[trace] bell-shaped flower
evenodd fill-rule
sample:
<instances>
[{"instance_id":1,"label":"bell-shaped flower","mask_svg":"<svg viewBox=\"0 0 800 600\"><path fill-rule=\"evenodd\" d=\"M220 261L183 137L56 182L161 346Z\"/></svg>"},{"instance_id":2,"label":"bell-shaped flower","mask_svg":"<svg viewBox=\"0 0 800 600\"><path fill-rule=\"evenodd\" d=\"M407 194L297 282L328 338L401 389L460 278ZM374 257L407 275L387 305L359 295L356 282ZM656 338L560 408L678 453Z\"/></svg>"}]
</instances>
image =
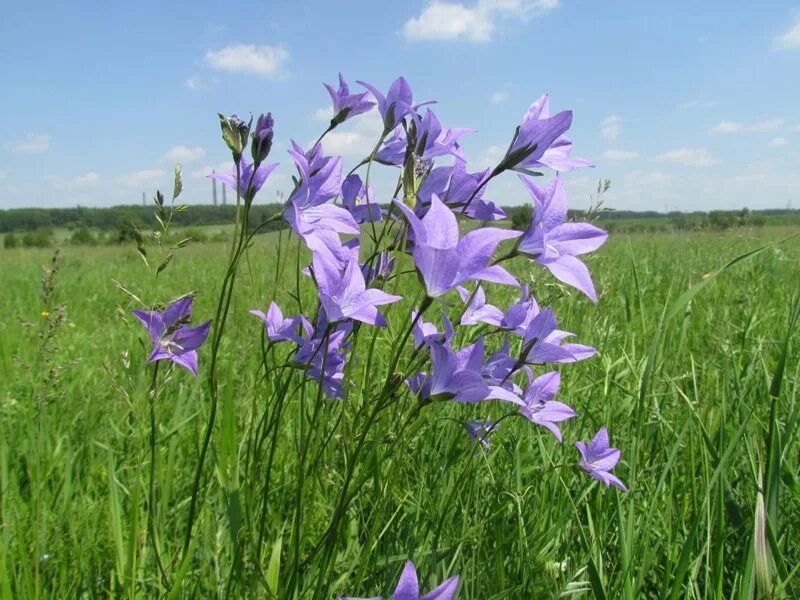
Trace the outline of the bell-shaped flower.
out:
<instances>
[{"instance_id":1,"label":"bell-shaped flower","mask_svg":"<svg viewBox=\"0 0 800 600\"><path fill-rule=\"evenodd\" d=\"M436 194L447 206L456 211L463 210L466 217L481 221L493 221L506 218L506 213L492 201L483 200L485 181L489 175L489 170L475 173L467 173L465 160L457 158L453 166L436 167L420 186L417 195L418 201L417 214L421 216L420 207L427 208L430 204L432 195ZM472 199L464 210L465 203L471 198Z\"/></svg>"},{"instance_id":2,"label":"bell-shaped flower","mask_svg":"<svg viewBox=\"0 0 800 600\"><path fill-rule=\"evenodd\" d=\"M608 487L612 484L624 492L628 491L623 482L610 472L620 460L620 450L609 446L609 436L606 428L602 426L588 446L582 440L575 443L581 455L580 466L593 478L603 483Z\"/></svg>"},{"instance_id":3,"label":"bell-shaped flower","mask_svg":"<svg viewBox=\"0 0 800 600\"><path fill-rule=\"evenodd\" d=\"M455 332L452 324L444 311L441 311L441 316L443 327L443 332L439 332L435 325L431 322L426 322L421 317L417 317L417 311L413 310L411 315L413 324L412 331L415 349L419 349L425 347L429 347L433 344L438 344L448 346L454 336Z\"/></svg>"},{"instance_id":4,"label":"bell-shaped flower","mask_svg":"<svg viewBox=\"0 0 800 600\"><path fill-rule=\"evenodd\" d=\"M385 97L375 86L363 81L356 82L370 91L378 104L378 109L384 122L384 131L387 133L393 130L408 113L413 112L412 100L412 91L406 80L402 77L398 77L391 85Z\"/></svg>"},{"instance_id":5,"label":"bell-shaped flower","mask_svg":"<svg viewBox=\"0 0 800 600\"><path fill-rule=\"evenodd\" d=\"M473 295L463 288L459 287L458 291L464 301L468 300L471 295L472 298L463 315L460 322L461 325L474 325L480 323L485 323L500 327L504 316L503 312L497 307L486 302L485 292L479 284Z\"/></svg>"},{"instance_id":6,"label":"bell-shaped flower","mask_svg":"<svg viewBox=\"0 0 800 600\"><path fill-rule=\"evenodd\" d=\"M487 437L500 428L500 423L490 421L476 420L464 422L463 425L471 439L483 445L487 450L491 448L491 442Z\"/></svg>"},{"instance_id":7,"label":"bell-shaped flower","mask_svg":"<svg viewBox=\"0 0 800 600\"><path fill-rule=\"evenodd\" d=\"M352 215L354 220L358 223L377 222L382 220L382 210L380 206L374 199L372 188L364 185L359 175L353 174L345 179L341 187L342 205Z\"/></svg>"},{"instance_id":8,"label":"bell-shaped flower","mask_svg":"<svg viewBox=\"0 0 800 600\"><path fill-rule=\"evenodd\" d=\"M188 326L192 308L193 296L189 295L178 299L169 304L163 311L151 311L133 310L132 312L145 327L154 346L147 363L163 360L169 360L188 369L197 378L197 350L206 340L210 330L211 320L198 327L194 328Z\"/></svg>"},{"instance_id":9,"label":"bell-shaped flower","mask_svg":"<svg viewBox=\"0 0 800 600\"><path fill-rule=\"evenodd\" d=\"M254 164L248 162L243 156L239 164L239 186L238 191L240 196L247 202L251 202L278 164L262 164L256 169L254 169ZM228 173L213 173L207 177L218 180L234 190L237 190L237 175L236 166L234 165L232 171Z\"/></svg>"},{"instance_id":10,"label":"bell-shaped flower","mask_svg":"<svg viewBox=\"0 0 800 600\"><path fill-rule=\"evenodd\" d=\"M304 340L293 357L294 364L306 371L309 378L317 381L326 397L333 399L343 398L344 369L346 362L346 354L348 347L346 340L349 330L337 328L318 337L319 331L315 332L313 337ZM327 329L326 325L323 330Z\"/></svg>"},{"instance_id":11,"label":"bell-shaped flower","mask_svg":"<svg viewBox=\"0 0 800 600\"><path fill-rule=\"evenodd\" d=\"M533 423L546 427L561 444L562 435L557 423L576 417L575 411L566 404L553 400L558 391L561 382L560 373L556 372L545 373L534 380L528 371L529 385L523 398L523 405L519 407L520 413Z\"/></svg>"},{"instance_id":12,"label":"bell-shaped flower","mask_svg":"<svg viewBox=\"0 0 800 600\"><path fill-rule=\"evenodd\" d=\"M499 265L488 266L494 252L502 241L520 236L520 232L504 229L485 227L472 231L460 238L456 216L434 195L431 200L431 207L421 220L409 207L395 199L395 203L404 213L413 233L414 247L412 253L416 267L424 283L428 297L438 298L468 280L478 280L518 286L516 279Z\"/></svg>"},{"instance_id":13,"label":"bell-shaped flower","mask_svg":"<svg viewBox=\"0 0 800 600\"><path fill-rule=\"evenodd\" d=\"M269 341L275 343L283 341L292 341L299 344L303 342L302 338L298 334L298 327L305 329L308 323L303 315L284 319L281 309L275 302L271 302L267 312L265 313L259 310L250 310L249 312L262 320L264 325L266 334Z\"/></svg>"},{"instance_id":14,"label":"bell-shaped flower","mask_svg":"<svg viewBox=\"0 0 800 600\"><path fill-rule=\"evenodd\" d=\"M561 179L557 176L543 189L527 177L519 176L531 194L534 204L534 211L530 225L518 242L517 252L531 257L550 271L558 280L579 290L588 296L594 303L598 300L588 268L577 256L593 251L602 246L608 237L606 232L588 223L568 223L566 194Z\"/></svg>"},{"instance_id":15,"label":"bell-shaped flower","mask_svg":"<svg viewBox=\"0 0 800 600\"><path fill-rule=\"evenodd\" d=\"M385 320L376 307L400 301L402 297L389 294L375 288L366 289L364 277L356 259L351 257L343 271L324 254L314 253L312 260L312 269L319 291L321 303L329 323L350 319L357 320L371 325L386 326Z\"/></svg>"},{"instance_id":16,"label":"bell-shaped flower","mask_svg":"<svg viewBox=\"0 0 800 600\"><path fill-rule=\"evenodd\" d=\"M334 127L353 117L366 112L376 105L366 99L367 92L356 94L350 94L349 87L340 72L339 75L339 86L338 90L326 83L324 85L328 92L331 98L333 106L333 115L331 123Z\"/></svg>"},{"instance_id":17,"label":"bell-shaped flower","mask_svg":"<svg viewBox=\"0 0 800 600\"><path fill-rule=\"evenodd\" d=\"M458 589L459 579L457 576L450 578L440 585L426 594L420 595L418 576L415 567L411 561L407 561L404 568L399 581L390 599L391 600L452 600L456 597L456 593ZM379 596L368 599L360 599L352 597L341 597L337 600L384 600Z\"/></svg>"}]
</instances>

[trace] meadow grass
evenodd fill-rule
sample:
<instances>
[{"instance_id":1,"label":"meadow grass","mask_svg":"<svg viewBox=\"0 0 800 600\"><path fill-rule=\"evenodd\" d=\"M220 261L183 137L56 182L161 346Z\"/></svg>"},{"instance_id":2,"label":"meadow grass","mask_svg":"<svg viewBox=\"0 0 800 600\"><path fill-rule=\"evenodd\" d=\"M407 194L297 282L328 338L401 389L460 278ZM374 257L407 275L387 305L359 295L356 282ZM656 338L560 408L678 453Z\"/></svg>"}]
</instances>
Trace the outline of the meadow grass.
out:
<instances>
[{"instance_id":1,"label":"meadow grass","mask_svg":"<svg viewBox=\"0 0 800 600\"><path fill-rule=\"evenodd\" d=\"M729 233L614 236L589 262L600 298L597 307L520 259L512 267L543 305L553 305L561 327L601 351L597 357L566 368L560 397L580 415L564 425L565 445L520 419L505 419L489 453L477 451L458 420L503 416L502 406L434 404L420 420L411 396L400 394L386 411L371 413L361 393L325 403L321 414L308 415L304 402L317 386L286 387L301 376L263 372L261 323L246 312L275 300L290 314L297 314L296 289L306 309L317 302L311 282L295 277L296 245L276 256L277 234L259 236L240 272L219 359L220 416L215 429L189 561L179 562L192 482L208 408L203 382L173 368L157 391L156 541L170 578L185 574L173 597L224 597L236 564L238 593L252 597L325 597L388 593L407 557L415 561L425 590L456 572L462 579L460 599L560 597L645 598L797 597L800 585L793 581L800 559L800 510L798 430L800 355L796 325L800 311L800 241L796 238L770 246L714 274L728 260L791 235L791 228ZM138 305L112 282L116 280L147 302L162 302L196 289L195 322L212 318L229 246L213 243L187 247L157 280L147 273L132 247L64 247L51 298L43 297L41 266L51 264L51 250L6 250L0 257L0 591L11 598L154 597L169 589L159 574L147 524L149 448L149 374L142 366L150 350L140 325L129 314ZM630 488L629 495L603 487L569 466L578 459L573 441L588 438L604 423L624 457L616 472ZM352 376L366 389L382 386L397 338L371 331L361 337ZM408 300L384 311L397 332L419 287L411 275L390 281ZM354 473L352 501L344 513L338 511L347 463L357 445L363 469ZM248 432L277 415L276 425L266 430L273 445L250 447ZM255 472L256 456L273 446L269 472ZM330 553L330 569L317 574L309 557ZM297 427L316 427L308 447L297 446ZM333 518L339 518L340 537L333 546L324 542ZM313 475L298 488L297 478L306 464ZM517 292L497 287L491 291L511 299ZM296 513L298 492L304 509L299 526ZM376 421L367 434L362 425L365 417ZM200 376L209 351L200 349Z\"/></svg>"}]
</instances>

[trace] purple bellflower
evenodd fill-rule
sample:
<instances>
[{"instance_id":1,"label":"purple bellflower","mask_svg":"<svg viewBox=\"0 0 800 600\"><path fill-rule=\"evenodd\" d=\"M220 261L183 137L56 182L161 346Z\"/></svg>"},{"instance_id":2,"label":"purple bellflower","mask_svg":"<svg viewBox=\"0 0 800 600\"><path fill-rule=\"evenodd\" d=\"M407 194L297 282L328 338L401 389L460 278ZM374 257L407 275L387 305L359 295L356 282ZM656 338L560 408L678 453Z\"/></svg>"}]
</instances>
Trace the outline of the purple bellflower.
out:
<instances>
[{"instance_id":1,"label":"purple bellflower","mask_svg":"<svg viewBox=\"0 0 800 600\"><path fill-rule=\"evenodd\" d=\"M389 294L375 288L366 289L364 277L356 259L351 257L343 272L323 254L314 253L312 260L313 273L319 289L321 303L329 323L350 319L357 320L371 325L386 326L386 321L378 311L377 306L398 302L402 297Z\"/></svg>"},{"instance_id":2,"label":"purple bellflower","mask_svg":"<svg viewBox=\"0 0 800 600\"><path fill-rule=\"evenodd\" d=\"M518 170L524 170L541 166L540 160L555 141L570 128L572 120L572 111L564 111L552 117L546 117L542 109L549 96L545 95L531 105L523 117L521 125L517 129L515 136L504 157L494 171L495 175L507 169Z\"/></svg>"},{"instance_id":3,"label":"purple bellflower","mask_svg":"<svg viewBox=\"0 0 800 600\"><path fill-rule=\"evenodd\" d=\"M254 171L254 164L248 162L245 158L241 158L240 164L240 172L238 193L247 203L251 202L278 164L261 164ZM235 165L230 173L212 173L209 177L220 181L234 190L237 190L237 180L236 167Z\"/></svg>"},{"instance_id":4,"label":"purple bellflower","mask_svg":"<svg viewBox=\"0 0 800 600\"><path fill-rule=\"evenodd\" d=\"M463 424L468 434L473 441L479 441L487 450L491 448L491 442L487 437L499 428L501 424L496 422L477 420L473 421L468 421Z\"/></svg>"},{"instance_id":5,"label":"purple bellflower","mask_svg":"<svg viewBox=\"0 0 800 600\"><path fill-rule=\"evenodd\" d=\"M391 85L385 97L374 85L361 81L357 82L371 92L378 104L378 109L383 120L385 133L392 131L408 113L413 112L412 101L412 91L406 80L402 77L398 77Z\"/></svg>"},{"instance_id":6,"label":"purple bellflower","mask_svg":"<svg viewBox=\"0 0 800 600\"><path fill-rule=\"evenodd\" d=\"M581 455L580 466L593 478L603 483L608 487L612 484L624 492L628 491L622 481L609 472L618 464L621 450L609 447L608 431L602 426L588 446L582 440L575 443Z\"/></svg>"},{"instance_id":7,"label":"purple bellflower","mask_svg":"<svg viewBox=\"0 0 800 600\"><path fill-rule=\"evenodd\" d=\"M467 173L465 161L457 158L453 166L436 167L421 185L417 194L418 198L417 214L421 216L420 204L425 207L429 206L432 194L437 194L441 200L453 210L461 210L468 198L473 197L464 212L465 217L481 221L493 221L502 219L506 217L506 213L493 202L483 199L485 181L489 175L489 169L476 173Z\"/></svg>"},{"instance_id":8,"label":"purple bellflower","mask_svg":"<svg viewBox=\"0 0 800 600\"><path fill-rule=\"evenodd\" d=\"M551 399L557 394L561 381L559 372L546 373L535 379L528 371L529 385L523 398L524 405L519 407L520 413L533 423L540 425L548 429L561 444L562 442L562 435L557 423L575 417L576 413L572 408L565 404Z\"/></svg>"},{"instance_id":9,"label":"purple bellflower","mask_svg":"<svg viewBox=\"0 0 800 600\"><path fill-rule=\"evenodd\" d=\"M357 223L374 222L381 221L382 217L382 210L378 203L374 201L373 192L371 186L367 188L362 181L359 175L353 174L345 179L341 187L342 204L346 210L350 212L354 219Z\"/></svg>"},{"instance_id":10,"label":"purple bellflower","mask_svg":"<svg viewBox=\"0 0 800 600\"><path fill-rule=\"evenodd\" d=\"M251 153L255 164L260 165L267 157L272 147L274 132L274 121L270 112L265 115L261 114L257 120L256 129L252 134Z\"/></svg>"},{"instance_id":11,"label":"purple bellflower","mask_svg":"<svg viewBox=\"0 0 800 600\"><path fill-rule=\"evenodd\" d=\"M162 360L169 360L188 369L197 378L197 350L205 341L209 333L211 324L210 320L195 329L186 325L190 318L193 296L189 295L178 299L169 304L163 311L151 311L133 310L132 312L146 328L154 347L147 363Z\"/></svg>"},{"instance_id":12,"label":"purple bellflower","mask_svg":"<svg viewBox=\"0 0 800 600\"><path fill-rule=\"evenodd\" d=\"M560 135L544 152L535 162L526 161L526 168L548 167L558 172L567 172L582 167L594 167L592 163L586 159L569 156L573 143L564 135ZM524 119L529 120L541 120L548 119L550 114L549 94L544 94L529 107Z\"/></svg>"},{"instance_id":13,"label":"purple bellflower","mask_svg":"<svg viewBox=\"0 0 800 600\"><path fill-rule=\"evenodd\" d=\"M330 85L326 83L324 85L330 95L333 105L333 115L330 126L334 127L344 122L350 118L369 111L375 104L366 100L367 92L356 94L350 94L349 87L340 72L339 77L339 87L337 91Z\"/></svg>"},{"instance_id":14,"label":"purple bellflower","mask_svg":"<svg viewBox=\"0 0 800 600\"><path fill-rule=\"evenodd\" d=\"M411 561L407 561L399 580L390 600L452 600L456 597L459 581L458 575L450 578L434 589L424 595L420 595L418 577L415 567ZM361 599L350 597L340 597L339 600L384 600L379 596L368 599Z\"/></svg>"},{"instance_id":15,"label":"purple bellflower","mask_svg":"<svg viewBox=\"0 0 800 600\"><path fill-rule=\"evenodd\" d=\"M500 327L504 316L502 311L494 305L487 304L485 293L481 285L479 285L476 290L460 321L460 325L474 325L481 322ZM463 288L459 287L458 291L464 301L469 299L470 293Z\"/></svg>"},{"instance_id":16,"label":"purple bellflower","mask_svg":"<svg viewBox=\"0 0 800 600\"><path fill-rule=\"evenodd\" d=\"M269 341L275 343L283 341L292 341L299 344L303 342L302 338L297 334L298 325L305 329L310 326L304 316L284 318L281 310L275 302L271 302L267 312L265 313L259 310L250 310L249 312L263 321L266 333Z\"/></svg>"},{"instance_id":17,"label":"purple bellflower","mask_svg":"<svg viewBox=\"0 0 800 600\"><path fill-rule=\"evenodd\" d=\"M434 324L417 317L418 311L414 310L411 315L413 324L412 331L415 349L419 349L425 347L430 347L433 343L449 347L455 332L452 324L444 311L440 311L443 325L443 332L439 332Z\"/></svg>"},{"instance_id":18,"label":"purple bellflower","mask_svg":"<svg viewBox=\"0 0 800 600\"><path fill-rule=\"evenodd\" d=\"M414 118L416 125L416 143L413 150L416 156L425 161L438 157L450 154L463 162L464 156L460 149L458 142L460 138L475 131L467 128L444 128L433 111L427 110L424 118L419 118L414 111L410 113ZM393 132L391 137L385 141L376 155L376 159L385 164L401 166L404 161L408 141L405 131L401 128L397 128Z\"/></svg>"},{"instance_id":19,"label":"purple bellflower","mask_svg":"<svg viewBox=\"0 0 800 600\"><path fill-rule=\"evenodd\" d=\"M594 303L598 300L588 268L577 256L596 250L607 240L607 232L587 223L567 223L567 206L566 195L561 178L555 177L544 190L527 177L519 176L531 194L534 204L534 213L530 225L518 243L517 252L529 256L549 270L554 277L586 294Z\"/></svg>"},{"instance_id":20,"label":"purple bellflower","mask_svg":"<svg viewBox=\"0 0 800 600\"><path fill-rule=\"evenodd\" d=\"M423 281L428 297L438 298L468 280L479 280L511 285L519 285L514 277L499 265L489 266L493 252L502 241L517 237L521 233L511 230L487 227L472 231L460 238L456 216L437 197L433 194L430 209L421 220L409 207L395 199L395 204L403 211L413 232L414 246L412 253L416 267Z\"/></svg>"},{"instance_id":21,"label":"purple bellflower","mask_svg":"<svg viewBox=\"0 0 800 600\"><path fill-rule=\"evenodd\" d=\"M346 338L349 333L348 329L336 329L321 337L314 337L304 341L298 349L293 359L295 365L307 370L308 377L318 382L322 387L323 392L329 399L339 399L343 397L344 369L346 362L346 353L348 349Z\"/></svg>"}]
</instances>

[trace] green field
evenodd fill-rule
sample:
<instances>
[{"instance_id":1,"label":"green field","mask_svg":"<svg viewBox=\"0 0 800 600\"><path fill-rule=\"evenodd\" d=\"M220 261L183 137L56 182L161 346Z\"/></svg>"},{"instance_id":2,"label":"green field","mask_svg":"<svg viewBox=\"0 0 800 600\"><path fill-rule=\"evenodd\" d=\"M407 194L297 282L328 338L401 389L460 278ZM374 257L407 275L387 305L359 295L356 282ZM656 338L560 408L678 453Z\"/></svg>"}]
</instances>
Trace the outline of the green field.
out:
<instances>
[{"instance_id":1,"label":"green field","mask_svg":"<svg viewBox=\"0 0 800 600\"><path fill-rule=\"evenodd\" d=\"M299 312L292 295L298 285L306 312L317 303L310 280L295 280L296 245L276 256L277 233L258 237L239 273L218 367L220 408L206 469L189 561L180 561L190 495L209 406L205 378L209 348L200 349L200 379L173 368L156 393L157 439L155 527L161 558L171 581L183 572L182 595L200 598L231 595L303 598L389 594L406 559L415 560L425 592L452 574L461 575L461 599L565 597L670 598L798 597L800 553L800 445L797 440L800 399L800 347L796 324L800 302L800 237L777 243L705 280L728 260L796 233L796 229L772 227L716 234L615 235L589 262L600 299L597 305L557 285L547 273L518 259L512 270L531 286L541 305L553 305L561 326L600 351L598 357L564 368L560 398L580 414L564 425L564 445L522 419L505 419L488 454L477 450L458 421L501 416L508 410L495 402L475 405L433 404L419 413L410 394L400 394L386 411L370 411L368 391L384 384L389 360L419 288L412 273L388 283L407 299L385 311L391 328L360 335L352 375L359 391L344 401L326 401L320 415L303 410L317 392L314 383L289 388L280 423L269 432L275 453L258 463L248 441L265 412L275 414L281 370L264 373L260 323L246 311L277 301L288 315ZM141 326L129 313L138 305L112 282L117 280L150 305L196 289L195 322L212 318L227 263L228 245L208 243L186 247L158 278L147 272L133 247L64 247L51 298L42 299L42 265L49 265L53 250L0 250L0 593L10 598L156 597L168 589L159 573L147 524L150 457L149 371L143 366L150 349ZM568 466L578 460L573 441L588 439L604 424L624 456L616 472L631 493L608 489ZM365 431L351 487L357 493L342 516L337 543L316 548L334 518L350 456ZM296 434L313 423L316 430L306 451L307 478L299 462ZM517 294L508 288L489 286L492 300ZM709 282L688 302L680 296L700 281ZM328 568L318 572L316 559L328 552ZM452 294L449 313L457 316L460 305Z\"/></svg>"}]
</instances>

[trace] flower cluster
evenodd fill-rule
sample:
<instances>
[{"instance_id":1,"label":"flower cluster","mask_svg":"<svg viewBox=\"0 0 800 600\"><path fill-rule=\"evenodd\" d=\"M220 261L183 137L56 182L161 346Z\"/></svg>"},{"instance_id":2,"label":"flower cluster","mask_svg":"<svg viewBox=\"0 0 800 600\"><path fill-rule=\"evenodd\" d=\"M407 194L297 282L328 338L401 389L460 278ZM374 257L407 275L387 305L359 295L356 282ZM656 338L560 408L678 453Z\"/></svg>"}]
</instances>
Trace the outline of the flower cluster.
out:
<instances>
[{"instance_id":1,"label":"flower cluster","mask_svg":"<svg viewBox=\"0 0 800 600\"><path fill-rule=\"evenodd\" d=\"M249 311L263 322L265 338L272 347L282 343L286 364L301 370L329 400L345 398L355 386L347 366L355 362L356 337L364 326L384 328L399 323L401 330L393 336L388 375L376 386L360 381L361 390L374 389L376 406L389 400L416 398L421 409L435 403L475 404L496 401L510 410L505 417L520 417L548 431L561 444L563 423L576 417L576 410L557 399L563 377L555 366L586 360L597 354L594 348L570 341L574 334L560 329L553 308L540 306L526 285L507 268L510 260L520 256L547 270L554 278L597 302L598 294L582 256L601 247L608 235L590 223L569 222L562 174L591 163L571 156L572 142L566 137L573 115L567 110L550 117L549 96L542 96L528 108L503 157L494 168L471 173L459 142L472 129L444 127L426 102L415 104L409 84L400 76L385 94L371 84L360 82L366 91L354 94L340 74L338 88L325 84L333 103L331 124L309 150L293 141L288 152L296 170L295 183L281 214L287 225L311 253L303 273L312 280L318 300L314 312L286 317L274 301L266 311ZM220 117L223 135L235 161L231 173L215 175L249 205L277 165L263 163L271 149L274 123L270 114L258 118L255 130L236 117ZM191 305L190 296L169 305L163 313L135 311L156 346L150 360L169 359L196 372L196 350L206 338L210 324L193 329L185 324ZM324 154L325 135L346 121L377 107L384 127L373 151L345 176L341 157ZM533 205L532 221L523 232L500 226L506 214L495 202L486 198L490 181L508 171L516 172ZM604 426L590 443L577 442L578 466L599 482L627 491L623 483L610 472L620 459L620 451L611 447ZM403 300L404 287L388 284L415 272L422 290L407 319L387 319L388 307ZM374 162L399 170L394 196L377 199L369 178ZM501 422L477 419L462 424L477 447L490 448L489 436L497 435ZM409 561L392 598L420 598L415 568ZM489 302L493 285L517 288L519 299L505 307ZM454 577L422 598L453 598L459 581ZM410 337L415 351L408 360L404 376L393 372ZM428 320L428 309L438 303L441 325ZM555 173L544 186L534 182L547 168ZM250 136L252 163L243 157ZM355 171L368 164L364 177ZM362 230L370 239L362 245Z\"/></svg>"}]
</instances>

